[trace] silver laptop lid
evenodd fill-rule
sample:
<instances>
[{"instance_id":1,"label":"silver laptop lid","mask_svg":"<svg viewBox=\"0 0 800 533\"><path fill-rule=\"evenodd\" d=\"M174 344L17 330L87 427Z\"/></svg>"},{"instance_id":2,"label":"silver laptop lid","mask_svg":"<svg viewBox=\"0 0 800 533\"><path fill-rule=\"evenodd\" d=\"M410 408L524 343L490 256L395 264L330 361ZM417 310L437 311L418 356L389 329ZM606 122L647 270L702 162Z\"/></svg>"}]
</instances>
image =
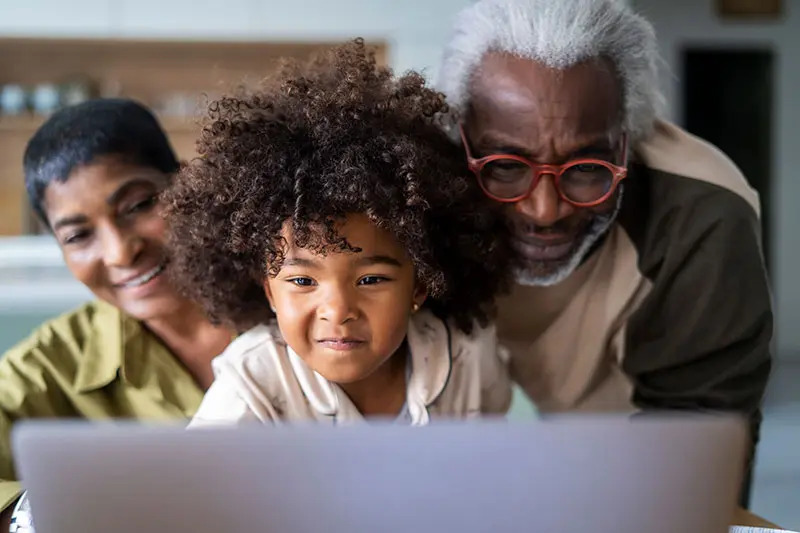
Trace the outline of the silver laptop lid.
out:
<instances>
[{"instance_id":1,"label":"silver laptop lid","mask_svg":"<svg viewBox=\"0 0 800 533\"><path fill-rule=\"evenodd\" d=\"M509 424L494 422L432 425L423 429L376 424L336 428L316 426L271 427L267 426L185 431L180 428L70 424L23 424L14 431L15 458L29 494L38 533L72 533L371 532L421 532L498 533L523 531L573 533L723 533L727 530L740 485L746 439L743 423L732 419L667 419L630 421L627 417L568 418L539 423Z\"/></svg>"}]
</instances>

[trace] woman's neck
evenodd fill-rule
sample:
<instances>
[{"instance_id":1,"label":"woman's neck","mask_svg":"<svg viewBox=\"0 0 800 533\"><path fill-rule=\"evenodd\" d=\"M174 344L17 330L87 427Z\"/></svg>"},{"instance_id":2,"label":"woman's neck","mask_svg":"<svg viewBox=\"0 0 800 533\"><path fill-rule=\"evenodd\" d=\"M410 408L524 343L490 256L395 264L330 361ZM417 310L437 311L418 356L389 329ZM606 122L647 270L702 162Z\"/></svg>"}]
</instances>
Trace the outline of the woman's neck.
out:
<instances>
[{"instance_id":1,"label":"woman's neck","mask_svg":"<svg viewBox=\"0 0 800 533\"><path fill-rule=\"evenodd\" d=\"M232 340L233 332L229 329L211 324L200 308L193 304L189 303L167 316L145 321L145 326L163 342L184 366L203 390L207 390L213 381L213 373L211 367L211 360L222 352Z\"/></svg>"},{"instance_id":2,"label":"woman's neck","mask_svg":"<svg viewBox=\"0 0 800 533\"><path fill-rule=\"evenodd\" d=\"M396 416L400 411L406 400L406 373L408 353L405 342L395 353L376 370L366 378L356 382L339 385L361 414L365 417Z\"/></svg>"}]
</instances>

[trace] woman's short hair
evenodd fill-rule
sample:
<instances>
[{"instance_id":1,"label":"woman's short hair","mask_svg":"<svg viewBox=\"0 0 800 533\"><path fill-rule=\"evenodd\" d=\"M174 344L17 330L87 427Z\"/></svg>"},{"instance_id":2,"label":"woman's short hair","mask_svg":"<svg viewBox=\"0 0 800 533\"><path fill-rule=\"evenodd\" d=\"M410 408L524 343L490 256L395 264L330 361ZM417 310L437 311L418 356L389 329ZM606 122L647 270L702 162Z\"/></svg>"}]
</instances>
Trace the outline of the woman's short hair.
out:
<instances>
[{"instance_id":1,"label":"woman's short hair","mask_svg":"<svg viewBox=\"0 0 800 533\"><path fill-rule=\"evenodd\" d=\"M76 168L92 163L102 156L119 157L130 163L156 169L171 174L178 170L179 163L164 132L153 114L144 106L132 100L124 99L95 99L59 110L50 117L36 132L27 145L23 161L25 183L30 203L43 222L47 223L43 202L45 191L52 182L65 182Z\"/></svg>"}]
</instances>

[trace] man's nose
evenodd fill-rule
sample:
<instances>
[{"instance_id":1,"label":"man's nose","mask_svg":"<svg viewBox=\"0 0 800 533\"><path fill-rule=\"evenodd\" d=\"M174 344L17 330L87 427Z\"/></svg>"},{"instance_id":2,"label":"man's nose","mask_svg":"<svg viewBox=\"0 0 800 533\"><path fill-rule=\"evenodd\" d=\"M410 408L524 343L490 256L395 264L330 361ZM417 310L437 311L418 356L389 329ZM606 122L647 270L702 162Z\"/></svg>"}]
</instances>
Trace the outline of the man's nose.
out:
<instances>
[{"instance_id":1,"label":"man's nose","mask_svg":"<svg viewBox=\"0 0 800 533\"><path fill-rule=\"evenodd\" d=\"M547 227L551 226L560 220L574 213L574 207L559 196L555 181L555 176L545 172L539 178L538 182L530 195L515 204L516 210L538 226Z\"/></svg>"}]
</instances>

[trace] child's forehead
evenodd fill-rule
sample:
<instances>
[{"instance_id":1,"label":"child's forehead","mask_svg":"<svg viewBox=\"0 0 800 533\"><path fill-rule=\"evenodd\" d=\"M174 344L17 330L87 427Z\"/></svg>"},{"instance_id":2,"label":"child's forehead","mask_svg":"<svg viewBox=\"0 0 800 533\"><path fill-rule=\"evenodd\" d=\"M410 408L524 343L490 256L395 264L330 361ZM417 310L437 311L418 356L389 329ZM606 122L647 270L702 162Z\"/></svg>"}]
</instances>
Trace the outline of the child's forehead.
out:
<instances>
[{"instance_id":1,"label":"child's forehead","mask_svg":"<svg viewBox=\"0 0 800 533\"><path fill-rule=\"evenodd\" d=\"M284 223L281 235L285 243L287 256L302 255L327 256L331 254L355 256L352 260L357 260L359 256L379 255L398 256L404 256L406 252L393 234L377 225L366 214L351 214L333 222L334 236L338 242L327 242L330 235L327 227L322 223L309 223L304 227L310 232L311 246L299 246L295 237L292 221L288 220ZM327 246L318 246L319 241Z\"/></svg>"}]
</instances>

